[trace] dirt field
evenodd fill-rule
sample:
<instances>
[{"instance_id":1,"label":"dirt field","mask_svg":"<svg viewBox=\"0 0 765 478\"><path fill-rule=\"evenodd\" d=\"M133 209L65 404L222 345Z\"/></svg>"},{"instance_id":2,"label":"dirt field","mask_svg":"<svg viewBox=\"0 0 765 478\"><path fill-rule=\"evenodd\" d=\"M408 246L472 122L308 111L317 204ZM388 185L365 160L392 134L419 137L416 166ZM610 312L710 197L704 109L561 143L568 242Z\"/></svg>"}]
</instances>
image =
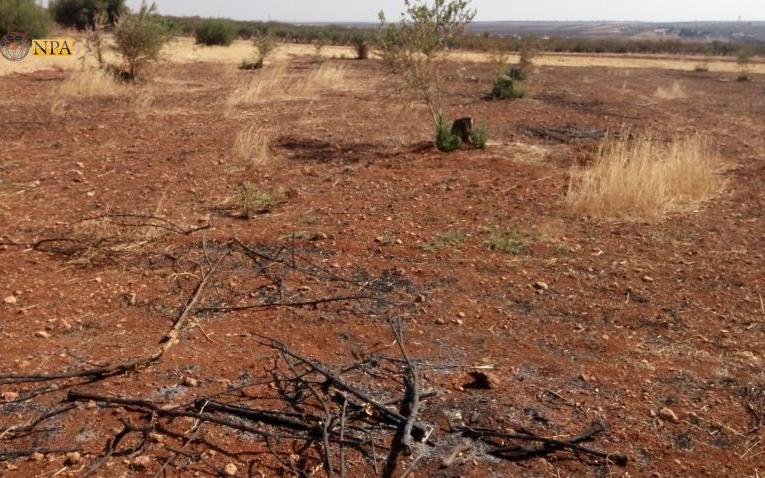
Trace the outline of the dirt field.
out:
<instances>
[{"instance_id":1,"label":"dirt field","mask_svg":"<svg viewBox=\"0 0 765 478\"><path fill-rule=\"evenodd\" d=\"M254 433L162 414L200 399L287 412L304 420L308 411L289 406L285 360L261 338L267 335L337 371L353 363L349 379L381 401L403 395L398 349L389 321L403 320L408 354L419 366L421 388L435 394L422 400L419 419L433 430L414 476L657 476L762 476L765 462L765 279L765 76L737 84L732 74L643 69L537 67L523 101L485 101L493 77L487 65L457 63L448 102L453 116L474 115L490 125L489 148L441 154L431 146L428 112L395 97L391 79L376 61L327 60L345 71L333 88L303 97L227 106L228 95L251 74L222 63L167 64L157 68L152 82L109 95L64 97L56 93L66 71L13 72L0 77L3 109L0 158L0 474L7 477L80 476L108 453L121 429L130 433L94 476L215 476L234 463L237 476L322 475L320 446L282 437L267 442ZM697 210L653 224L600 222L571 216L564 202L572 166L587 162L598 145L597 133L626 127L668 134L701 132L711 138L728 165L726 193ZM463 426L522 431L565 440L584 431L599 419L610 428L586 446L629 457L626 466L565 449L519 460L499 459L456 439L453 430ZM232 152L237 133L250 124L271 138L270 160L256 168L240 162ZM245 180L273 194L272 210L244 219L238 194ZM142 366L74 377L52 375L96 369L150 354L170 342L161 357ZM347 476L375 476L373 462L347 447ZM140 403L109 404L86 394L152 401L163 407L152 412ZM168 432L151 434L139 450L140 431L154 417ZM319 67L307 57L291 61L289 74L298 75ZM490 370L491 387L469 387L476 370ZM671 99L655 95L677 81L683 94ZM490 249L497 233L510 240L507 253ZM397 477L412 463L412 456L401 455ZM384 461L389 443L379 440L378 459ZM163 340L176 322L179 333Z\"/></svg>"},{"instance_id":2,"label":"dirt field","mask_svg":"<svg viewBox=\"0 0 765 478\"><path fill-rule=\"evenodd\" d=\"M741 71L734 58L708 57L698 56L586 54L560 53L544 53L535 60L537 64L545 66L628 68L637 69L653 68L692 71L699 65L703 64L712 72L735 73ZM163 50L163 58L165 62L186 64L200 62L239 65L243 59L252 58L253 48L251 41L237 40L228 47L217 46L209 47L195 45L191 37L178 37L167 45ZM75 55L70 57L28 57L25 61L16 63L6 62L0 63L0 75L19 73L29 73L42 70L69 70L82 68L83 58L86 64L93 66L95 63L92 57L86 55L83 38L75 33L65 32L59 36L75 38ZM315 54L315 48L311 45L286 43L279 46L274 55L274 60L286 60L291 58ZM320 54L326 58L342 59L356 57L352 47L327 45ZM479 52L463 51L455 51L451 55L457 61L482 63L487 61L487 55ZM765 61L756 57L747 68L753 73L765 74ZM114 63L116 59L108 44L108 39L105 59ZM519 57L511 57L510 61L517 61Z\"/></svg>"}]
</instances>

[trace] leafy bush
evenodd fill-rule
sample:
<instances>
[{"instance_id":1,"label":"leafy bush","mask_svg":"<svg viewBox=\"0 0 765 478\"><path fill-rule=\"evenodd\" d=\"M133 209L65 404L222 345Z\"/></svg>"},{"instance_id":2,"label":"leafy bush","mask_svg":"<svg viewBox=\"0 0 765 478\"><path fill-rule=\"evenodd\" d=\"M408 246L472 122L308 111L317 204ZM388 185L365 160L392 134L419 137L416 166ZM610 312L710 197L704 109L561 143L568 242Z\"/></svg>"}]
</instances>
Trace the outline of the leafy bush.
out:
<instances>
[{"instance_id":1,"label":"leafy bush","mask_svg":"<svg viewBox=\"0 0 765 478\"><path fill-rule=\"evenodd\" d=\"M478 149L485 149L488 141L489 132L487 127L483 123L478 123L471 133L471 141L473 146Z\"/></svg>"},{"instance_id":2,"label":"leafy bush","mask_svg":"<svg viewBox=\"0 0 765 478\"><path fill-rule=\"evenodd\" d=\"M31 38L39 38L45 36L49 29L50 19L44 10L37 6L34 0L0 0L0 37L10 32L23 32Z\"/></svg>"},{"instance_id":3,"label":"leafy bush","mask_svg":"<svg viewBox=\"0 0 765 478\"><path fill-rule=\"evenodd\" d=\"M227 20L210 18L202 21L196 28L195 33L196 43L208 46L218 45L223 46L227 46L232 43L237 34L237 30L234 24Z\"/></svg>"},{"instance_id":4,"label":"leafy bush","mask_svg":"<svg viewBox=\"0 0 765 478\"><path fill-rule=\"evenodd\" d=\"M457 150L461 144L460 138L452 133L451 126L448 121L443 115L439 115L436 126L435 143L438 149L444 152L449 152Z\"/></svg>"},{"instance_id":5,"label":"leafy bush","mask_svg":"<svg viewBox=\"0 0 765 478\"><path fill-rule=\"evenodd\" d=\"M51 0L49 10L55 21L63 26L72 27L83 30L92 27L96 24L96 18L99 13L106 13L109 24L115 24L118 18L126 12L125 0Z\"/></svg>"},{"instance_id":6,"label":"leafy bush","mask_svg":"<svg viewBox=\"0 0 765 478\"><path fill-rule=\"evenodd\" d=\"M157 60L162 47L172 38L166 25L158 20L155 15L157 5L153 3L149 7L143 0L137 14L121 16L114 27L114 38L117 51L122 58L126 68L125 75L127 79L136 79L147 64Z\"/></svg>"},{"instance_id":7,"label":"leafy bush","mask_svg":"<svg viewBox=\"0 0 765 478\"><path fill-rule=\"evenodd\" d=\"M525 92L520 85L521 81L514 79L508 74L502 74L495 80L491 94L492 97L496 99L517 99L525 97Z\"/></svg>"},{"instance_id":8,"label":"leafy bush","mask_svg":"<svg viewBox=\"0 0 765 478\"><path fill-rule=\"evenodd\" d=\"M269 31L265 30L253 35L253 42L256 48L256 58L253 63L243 59L240 69L249 70L259 69L263 67L266 59L273 51L276 47L273 37Z\"/></svg>"}]
</instances>

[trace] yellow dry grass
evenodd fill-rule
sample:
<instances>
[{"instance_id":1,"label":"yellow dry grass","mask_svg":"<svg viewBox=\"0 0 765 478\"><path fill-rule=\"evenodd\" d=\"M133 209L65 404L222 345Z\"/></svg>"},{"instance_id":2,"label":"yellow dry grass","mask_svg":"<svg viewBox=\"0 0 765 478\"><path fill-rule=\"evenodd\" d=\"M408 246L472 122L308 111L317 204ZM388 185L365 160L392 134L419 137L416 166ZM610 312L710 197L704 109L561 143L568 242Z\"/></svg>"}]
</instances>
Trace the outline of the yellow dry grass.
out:
<instances>
[{"instance_id":1,"label":"yellow dry grass","mask_svg":"<svg viewBox=\"0 0 765 478\"><path fill-rule=\"evenodd\" d=\"M687 210L713 197L720 192L723 185L720 160L713 152L708 142L699 135L664 142L651 133L643 133L628 139L629 134L623 134L621 139L606 140L593 165L572 175L567 201L573 212L579 215L607 219L657 221L669 213Z\"/></svg>"},{"instance_id":2,"label":"yellow dry grass","mask_svg":"<svg viewBox=\"0 0 765 478\"><path fill-rule=\"evenodd\" d=\"M313 98L324 91L329 90L349 89L351 85L346 79L346 69L341 66L325 64L307 74L295 74L288 71L288 65L282 61L267 66L263 69L252 74L252 77L242 82L232 91L227 100L228 108L238 105L259 103L268 101Z\"/></svg>"},{"instance_id":3,"label":"yellow dry grass","mask_svg":"<svg viewBox=\"0 0 765 478\"><path fill-rule=\"evenodd\" d=\"M670 87L659 87L654 94L657 99L666 100L682 99L688 97L681 83L675 80Z\"/></svg>"},{"instance_id":4,"label":"yellow dry grass","mask_svg":"<svg viewBox=\"0 0 765 478\"><path fill-rule=\"evenodd\" d=\"M651 68L692 71L700 63L708 64L710 71L738 73L740 69L734 59L721 59L717 57L683 56L591 54L539 54L533 62L538 65L551 66L590 67L595 66L615 68ZM217 46L208 47L196 45L192 37L178 37L166 45L162 53L163 60L172 63L192 63L196 62L230 64L240 64L243 59L252 59L255 49L251 41L237 40L227 47ZM80 37L75 44L75 56L67 57L45 57L29 56L21 62L0 61L0 75L19 73L28 73L41 70L72 70L80 68L84 55L84 42ZM316 56L316 51L314 45L284 43L280 45L270 58L274 61L283 61L296 56ZM320 51L323 57L355 58L353 47L336 46L327 46ZM450 54L452 59L479 63L487 61L487 54L479 52L455 51ZM107 35L105 39L104 58L108 63L119 64L119 59L113 49L111 37ZM765 62L753 62L749 68L751 74L761 73L765 75ZM507 60L516 63L519 59L518 55L510 55ZM95 61L88 57L83 60L91 67Z\"/></svg>"},{"instance_id":5,"label":"yellow dry grass","mask_svg":"<svg viewBox=\"0 0 765 478\"><path fill-rule=\"evenodd\" d=\"M58 87L58 94L64 96L82 96L86 97L95 96L106 96L119 93L120 85L115 81L113 77L101 70L97 69L86 68L81 70L72 72Z\"/></svg>"},{"instance_id":6,"label":"yellow dry grass","mask_svg":"<svg viewBox=\"0 0 765 478\"><path fill-rule=\"evenodd\" d=\"M236 136L232 150L232 154L237 163L242 165L246 169L252 168L259 169L267 166L272 162L271 147L272 138L270 134L262 130L257 125L253 124L241 129Z\"/></svg>"}]
</instances>

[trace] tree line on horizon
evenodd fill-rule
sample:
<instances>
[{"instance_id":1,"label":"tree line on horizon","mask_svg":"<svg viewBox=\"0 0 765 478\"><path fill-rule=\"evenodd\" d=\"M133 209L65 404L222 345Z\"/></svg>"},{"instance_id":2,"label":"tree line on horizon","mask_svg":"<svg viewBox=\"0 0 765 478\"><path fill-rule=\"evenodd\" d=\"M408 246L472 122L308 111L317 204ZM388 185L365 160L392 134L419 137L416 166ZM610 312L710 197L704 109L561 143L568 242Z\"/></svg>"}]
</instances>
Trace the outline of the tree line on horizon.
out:
<instances>
[{"instance_id":1,"label":"tree line on horizon","mask_svg":"<svg viewBox=\"0 0 765 478\"><path fill-rule=\"evenodd\" d=\"M450 41L449 48L482 51L491 51L499 48L511 51L519 51L532 40L539 52L567 53L660 54L682 54L724 56L738 56L744 49L751 55L765 56L765 42L692 41L679 39L649 39L566 37L557 36L543 37L533 34L518 36L507 36L485 33L474 33L461 36ZM197 35L204 28L210 28L210 21L214 19L216 30L225 34L214 36L218 44L228 43L235 38L249 39L256 36L267 34L280 41L310 44L357 45L361 42L373 46L378 46L380 41L380 27L356 27L345 25L306 25L275 22L233 20L224 18L208 19L197 16L182 17L178 16L156 15L157 19L173 32L182 35ZM119 16L128 13L124 0L52 0L47 10L38 6L34 0L0 0L0 36L12 31L23 31L36 38L47 34L54 23L66 28L89 29L100 14L105 14L112 25Z\"/></svg>"}]
</instances>

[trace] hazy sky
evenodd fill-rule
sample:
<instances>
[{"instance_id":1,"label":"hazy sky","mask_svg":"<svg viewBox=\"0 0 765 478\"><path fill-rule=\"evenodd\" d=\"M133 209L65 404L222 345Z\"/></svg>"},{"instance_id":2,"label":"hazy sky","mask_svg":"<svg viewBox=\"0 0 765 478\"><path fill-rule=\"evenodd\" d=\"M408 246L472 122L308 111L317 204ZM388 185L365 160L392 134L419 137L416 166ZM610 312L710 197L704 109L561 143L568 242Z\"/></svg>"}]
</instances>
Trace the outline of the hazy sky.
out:
<instances>
[{"instance_id":1,"label":"hazy sky","mask_svg":"<svg viewBox=\"0 0 765 478\"><path fill-rule=\"evenodd\" d=\"M513 20L604 20L657 21L736 20L740 17L744 20L765 20L765 0L595 0L473 0L472 4L479 11L477 20L488 21ZM389 18L397 18L403 0L168 0L157 0L160 12L165 14L211 16L253 20L277 20L301 22L348 21L376 21L377 11L384 10ZM140 4L140 0L127 0L131 8Z\"/></svg>"}]
</instances>

